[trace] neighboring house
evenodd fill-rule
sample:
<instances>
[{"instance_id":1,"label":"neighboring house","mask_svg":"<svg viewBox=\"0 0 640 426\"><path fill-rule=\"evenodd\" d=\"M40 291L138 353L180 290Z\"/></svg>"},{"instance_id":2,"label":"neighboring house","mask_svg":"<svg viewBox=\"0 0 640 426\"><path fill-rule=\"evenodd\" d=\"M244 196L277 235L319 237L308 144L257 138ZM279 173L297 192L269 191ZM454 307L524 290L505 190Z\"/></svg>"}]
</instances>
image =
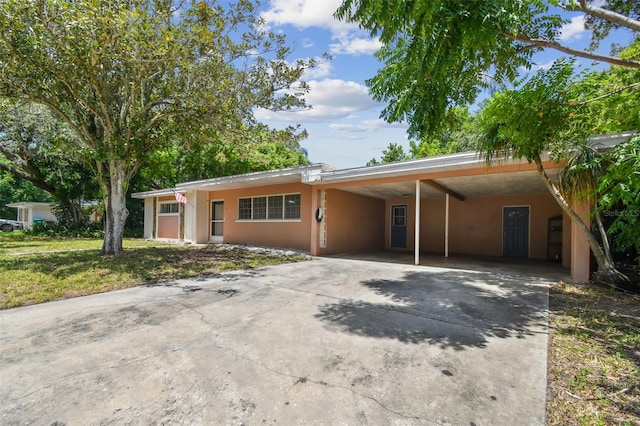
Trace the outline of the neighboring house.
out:
<instances>
[{"instance_id":1,"label":"neighboring house","mask_svg":"<svg viewBox=\"0 0 640 426\"><path fill-rule=\"evenodd\" d=\"M58 222L52 210L55 204L56 203L40 202L16 202L14 203L6 204L7 207L17 208L17 221L22 222L24 228L28 229L32 227L35 222ZM85 208L97 205L97 202L82 202L82 207ZM95 222L99 219L95 213L92 213L90 217L90 221Z\"/></svg>"},{"instance_id":2,"label":"neighboring house","mask_svg":"<svg viewBox=\"0 0 640 426\"><path fill-rule=\"evenodd\" d=\"M7 207L17 208L17 218L16 220L22 223L24 228L27 229L31 228L35 222L46 221L56 222L57 220L52 211L53 203L41 202L18 202L7 204Z\"/></svg>"},{"instance_id":3,"label":"neighboring house","mask_svg":"<svg viewBox=\"0 0 640 426\"><path fill-rule=\"evenodd\" d=\"M339 170L320 164L181 183L174 188L131 194L145 201L144 236L151 239L169 239L195 243L219 242L240 243L300 249L318 255L387 250L413 251L417 265L421 252L444 255L478 255L557 260L570 269L574 281L587 281L590 273L590 250L587 242L546 189L533 164L517 160L506 160L489 168L475 152L469 152L379 165ZM597 142L610 147L632 135L631 133L599 137ZM544 166L552 179L556 179L561 165L546 159ZM575 209L588 220L588 209L577 205ZM186 204L178 203L176 194L184 195Z\"/></svg>"}]
</instances>

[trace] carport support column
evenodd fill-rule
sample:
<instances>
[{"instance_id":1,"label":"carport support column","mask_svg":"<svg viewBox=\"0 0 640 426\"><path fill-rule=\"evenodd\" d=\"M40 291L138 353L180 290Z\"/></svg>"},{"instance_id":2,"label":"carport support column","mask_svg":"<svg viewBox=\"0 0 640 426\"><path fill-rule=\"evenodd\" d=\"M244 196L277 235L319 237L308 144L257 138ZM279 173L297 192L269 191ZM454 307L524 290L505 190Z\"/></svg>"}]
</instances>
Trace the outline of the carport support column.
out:
<instances>
[{"instance_id":1,"label":"carport support column","mask_svg":"<svg viewBox=\"0 0 640 426\"><path fill-rule=\"evenodd\" d=\"M444 257L448 259L449 253L449 203L450 199L449 193L445 194L445 239L444 244L445 242L444 253Z\"/></svg>"},{"instance_id":2,"label":"carport support column","mask_svg":"<svg viewBox=\"0 0 640 426\"><path fill-rule=\"evenodd\" d=\"M420 206L421 202L420 197L420 180L416 180L416 186L415 209L415 233L414 246L415 265L419 265L420 261Z\"/></svg>"}]
</instances>

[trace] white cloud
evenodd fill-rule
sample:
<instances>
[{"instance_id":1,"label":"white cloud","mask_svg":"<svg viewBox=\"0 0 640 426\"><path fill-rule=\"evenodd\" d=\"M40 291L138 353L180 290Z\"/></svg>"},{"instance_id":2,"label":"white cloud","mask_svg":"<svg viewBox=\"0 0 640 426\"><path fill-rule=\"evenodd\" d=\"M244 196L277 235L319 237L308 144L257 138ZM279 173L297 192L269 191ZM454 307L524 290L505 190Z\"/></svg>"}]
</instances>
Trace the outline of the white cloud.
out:
<instances>
[{"instance_id":1,"label":"white cloud","mask_svg":"<svg viewBox=\"0 0 640 426\"><path fill-rule=\"evenodd\" d=\"M338 42L329 44L330 53L335 54L347 54L351 55L372 54L374 53L382 47L382 43L378 39L364 38L355 36L354 38L352 33L347 34L349 35L333 37L338 40Z\"/></svg>"},{"instance_id":2,"label":"white cloud","mask_svg":"<svg viewBox=\"0 0 640 426\"><path fill-rule=\"evenodd\" d=\"M330 121L348 117L357 112L379 107L381 105L370 97L367 87L357 82L332 79L308 81L310 91L305 98L311 108L307 110L294 112L276 112L260 109L255 110L256 118L262 121L285 121L289 122L312 121Z\"/></svg>"},{"instance_id":3,"label":"white cloud","mask_svg":"<svg viewBox=\"0 0 640 426\"><path fill-rule=\"evenodd\" d=\"M559 31L558 39L563 42L570 42L575 41L581 39L586 32L585 25L585 15L582 15L571 18L570 22L562 26L562 27Z\"/></svg>"},{"instance_id":4,"label":"white cloud","mask_svg":"<svg viewBox=\"0 0 640 426\"><path fill-rule=\"evenodd\" d=\"M340 21L334 18L333 15L343 0L272 0L269 4L269 9L261 13L267 28L277 27L284 25L292 25L300 29L312 27L322 28L331 32L331 38L337 42L329 45L330 53L354 55L371 54L378 50L382 45L378 39L369 38L366 32L359 30L357 24ZM305 48L313 44L308 38L302 41Z\"/></svg>"},{"instance_id":5,"label":"white cloud","mask_svg":"<svg viewBox=\"0 0 640 426\"><path fill-rule=\"evenodd\" d=\"M358 27L354 24L339 21L332 16L341 4L343 0L273 0L269 2L270 8L260 14L268 26L276 26L289 24L299 28L318 27L328 29L333 32L337 32Z\"/></svg>"},{"instance_id":6,"label":"white cloud","mask_svg":"<svg viewBox=\"0 0 640 426\"><path fill-rule=\"evenodd\" d=\"M332 72L332 65L330 61L324 58L320 57L315 58L316 64L314 68L306 69L304 73L303 79L308 80L317 80L321 78L328 77Z\"/></svg>"}]
</instances>

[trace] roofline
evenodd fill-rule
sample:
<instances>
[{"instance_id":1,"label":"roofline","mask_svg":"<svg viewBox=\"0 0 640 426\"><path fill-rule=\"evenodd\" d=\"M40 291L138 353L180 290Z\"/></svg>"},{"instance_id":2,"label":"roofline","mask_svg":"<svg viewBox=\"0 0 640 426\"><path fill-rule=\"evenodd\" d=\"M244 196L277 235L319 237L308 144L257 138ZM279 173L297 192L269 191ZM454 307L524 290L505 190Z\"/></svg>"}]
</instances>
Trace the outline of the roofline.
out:
<instances>
[{"instance_id":1,"label":"roofline","mask_svg":"<svg viewBox=\"0 0 640 426\"><path fill-rule=\"evenodd\" d=\"M293 176L298 174L302 175L306 172L313 172L311 171L323 172L335 169L323 163L315 163L310 165L256 172L252 172L243 174L193 181L177 184L175 189L180 190L192 189L203 186L217 185L235 183L240 183L285 176Z\"/></svg>"},{"instance_id":2,"label":"roofline","mask_svg":"<svg viewBox=\"0 0 640 426\"><path fill-rule=\"evenodd\" d=\"M54 204L53 202L28 202L22 201L24 202L18 202L10 203L6 204L7 207L18 208L22 207L37 206L50 206Z\"/></svg>"},{"instance_id":3,"label":"roofline","mask_svg":"<svg viewBox=\"0 0 640 426\"><path fill-rule=\"evenodd\" d=\"M158 196L174 195L176 193L183 193L189 190L195 189L206 186L243 183L250 182L259 181L272 178L301 175L301 181L307 183L316 180L321 173L327 171L334 170L334 168L324 163L314 163L310 165L293 167L241 174L187 182L177 184L174 188L162 189L142 192L132 193L130 197L140 199Z\"/></svg>"},{"instance_id":4,"label":"roofline","mask_svg":"<svg viewBox=\"0 0 640 426\"><path fill-rule=\"evenodd\" d=\"M405 175L431 173L442 171L459 170L475 168L486 164L480 153L473 151L438 156L406 161L401 161L371 166L364 166L342 169L336 169L324 163L315 163L311 165L248 173L180 183L173 188L134 193L130 196L140 199L150 197L172 195L207 186L213 186L229 184L239 184L290 176L300 175L300 181L310 185L351 180L355 181L383 177L392 177ZM620 133L600 135L588 138L587 142L609 148L632 137L638 131L626 131ZM528 161L522 159L507 158L497 161L502 165L509 165L523 164ZM546 153L542 158L546 162L549 158Z\"/></svg>"},{"instance_id":5,"label":"roofline","mask_svg":"<svg viewBox=\"0 0 640 426\"><path fill-rule=\"evenodd\" d=\"M469 169L488 164L478 151L469 151L467 152L450 154L405 161L401 161L370 166L365 166L331 171L321 173L321 180L309 183L318 184L350 180L354 181L382 177L391 177L414 174L432 173L443 171ZM600 135L588 138L589 143L600 145L604 148L609 148L630 138L638 132L629 131L613 134ZM525 159L504 158L495 162L501 165L511 165L528 163ZM550 160L547 152L541 156L543 161Z\"/></svg>"}]
</instances>

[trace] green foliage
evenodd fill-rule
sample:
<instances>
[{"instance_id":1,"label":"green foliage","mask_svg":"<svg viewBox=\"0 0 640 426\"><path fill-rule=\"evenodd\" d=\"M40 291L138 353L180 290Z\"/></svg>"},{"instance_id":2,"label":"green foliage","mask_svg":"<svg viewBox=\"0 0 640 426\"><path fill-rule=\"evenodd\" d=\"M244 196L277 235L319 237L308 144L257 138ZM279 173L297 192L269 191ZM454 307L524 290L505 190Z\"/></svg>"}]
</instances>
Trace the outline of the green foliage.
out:
<instances>
[{"instance_id":1,"label":"green foliage","mask_svg":"<svg viewBox=\"0 0 640 426\"><path fill-rule=\"evenodd\" d=\"M418 143L410 141L411 153L411 158L415 159L459 152L472 151L476 150L479 137L477 125L477 116L471 114L467 107L453 107L448 110L442 128L435 137L428 137L423 139Z\"/></svg>"},{"instance_id":2,"label":"green foliage","mask_svg":"<svg viewBox=\"0 0 640 426\"><path fill-rule=\"evenodd\" d=\"M90 222L68 224L49 222L40 222L38 223L34 223L32 227L23 231L24 235L32 237L65 238L103 238L104 234L103 225L100 223L88 223Z\"/></svg>"},{"instance_id":3,"label":"green foliage","mask_svg":"<svg viewBox=\"0 0 640 426\"><path fill-rule=\"evenodd\" d=\"M377 0L344 0L335 16L358 24L383 42L383 46L376 54L384 65L377 75L367 82L375 99L389 104L381 114L388 121L408 121L410 136L421 139L436 134L442 125L447 111L451 106L471 104L482 89L492 86L501 87L517 79L520 68L530 69L534 53L544 48L561 49L560 29L567 21L560 16L561 9L553 6L571 7L559 1L486 0L482 1L430 0L390 0L382 3ZM571 1L574 11L587 14L593 27L603 28L594 34L594 40L607 28L621 25L620 20L613 24L605 19L599 8L582 8L579 3ZM574 51L570 54L623 65L636 69L640 68L640 61L618 57L608 57L587 51ZM633 30L638 8L628 6L631 2L609 0L604 6L631 19L628 28Z\"/></svg>"},{"instance_id":4,"label":"green foliage","mask_svg":"<svg viewBox=\"0 0 640 426\"><path fill-rule=\"evenodd\" d=\"M389 143L387 149L383 150L381 159L377 160L375 157L367 162L366 166L376 165L406 160L409 159L408 155L404 151L403 147L396 143Z\"/></svg>"},{"instance_id":5,"label":"green foliage","mask_svg":"<svg viewBox=\"0 0 640 426\"><path fill-rule=\"evenodd\" d=\"M16 209L8 207L5 204L24 201L49 202L53 200L50 194L36 187L28 181L16 177L10 173L0 169L0 218L16 219Z\"/></svg>"},{"instance_id":6,"label":"green foliage","mask_svg":"<svg viewBox=\"0 0 640 426\"><path fill-rule=\"evenodd\" d=\"M0 97L24 99L48 106L73 132L65 152L93 168L105 203L105 253L122 252L122 232L127 213L124 203L130 180L153 152L167 148L175 138L187 142L191 135L201 136L205 130L214 129L217 137L230 143L241 143L238 133L252 131L255 107L271 109L294 109L305 105L302 96L309 87L299 81L305 68L313 65L312 61L298 61L291 66L287 60L290 50L285 45L284 35L263 32L254 3L248 0L220 4L214 1L183 2L140 0L89 0L78 2L62 0L3 0L0 8Z\"/></svg>"},{"instance_id":7,"label":"green foliage","mask_svg":"<svg viewBox=\"0 0 640 426\"><path fill-rule=\"evenodd\" d=\"M548 70L541 70L528 80L519 84L517 89L496 93L487 103L481 114L479 125L483 135L480 140L479 149L490 162L498 158L525 158L531 163L544 152L549 151L557 158L563 156L565 152L575 144L585 140L590 133L577 118L569 101L570 95L569 88L574 78L572 61L559 60Z\"/></svg>"},{"instance_id":8,"label":"green foliage","mask_svg":"<svg viewBox=\"0 0 640 426\"><path fill-rule=\"evenodd\" d=\"M607 231L613 234L614 247L621 251L634 250L638 256L637 260L640 264L640 135L636 135L628 141L618 144L605 154L604 159L607 165L607 173L601 178L598 186L599 200L599 210L603 216L615 219Z\"/></svg>"}]
</instances>

